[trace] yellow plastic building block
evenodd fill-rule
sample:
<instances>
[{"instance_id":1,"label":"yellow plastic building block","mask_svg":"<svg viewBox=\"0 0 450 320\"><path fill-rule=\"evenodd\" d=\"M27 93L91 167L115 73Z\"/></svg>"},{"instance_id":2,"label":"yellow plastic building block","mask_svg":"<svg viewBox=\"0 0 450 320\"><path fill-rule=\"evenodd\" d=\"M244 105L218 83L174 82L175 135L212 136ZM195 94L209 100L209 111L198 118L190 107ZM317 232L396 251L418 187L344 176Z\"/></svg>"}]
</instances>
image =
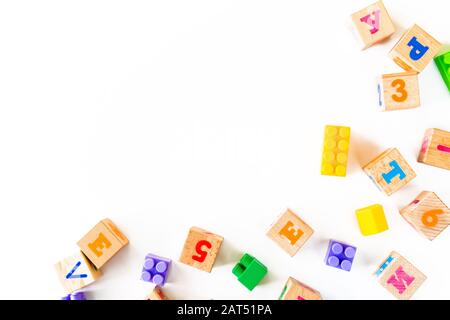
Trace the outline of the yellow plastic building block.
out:
<instances>
[{"instance_id":1,"label":"yellow plastic building block","mask_svg":"<svg viewBox=\"0 0 450 320\"><path fill-rule=\"evenodd\" d=\"M388 229L388 225L384 214L384 210L382 206L378 204L356 210L356 215L359 225L361 232L364 236L367 236L375 234L380 233Z\"/></svg>"},{"instance_id":2,"label":"yellow plastic building block","mask_svg":"<svg viewBox=\"0 0 450 320\"><path fill-rule=\"evenodd\" d=\"M321 173L322 175L346 177L348 155L348 151L350 139L350 128L348 127L326 125L325 130L325 134L323 151Z\"/></svg>"}]
</instances>

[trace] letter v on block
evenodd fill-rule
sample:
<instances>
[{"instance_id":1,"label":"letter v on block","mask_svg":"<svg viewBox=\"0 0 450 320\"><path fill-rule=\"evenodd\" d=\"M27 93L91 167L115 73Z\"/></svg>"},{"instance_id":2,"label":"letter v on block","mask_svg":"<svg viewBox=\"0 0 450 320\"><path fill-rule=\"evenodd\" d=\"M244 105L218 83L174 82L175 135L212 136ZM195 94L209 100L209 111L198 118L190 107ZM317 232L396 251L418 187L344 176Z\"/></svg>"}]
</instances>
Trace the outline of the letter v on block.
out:
<instances>
[{"instance_id":1,"label":"letter v on block","mask_svg":"<svg viewBox=\"0 0 450 320\"><path fill-rule=\"evenodd\" d=\"M67 273L66 278L67 279L83 278L87 278L89 276L86 274L74 274L77 269L81 266L81 261L78 261L72 269Z\"/></svg>"},{"instance_id":2,"label":"letter v on block","mask_svg":"<svg viewBox=\"0 0 450 320\"><path fill-rule=\"evenodd\" d=\"M375 10L377 11L372 12L372 14L367 15L361 18L360 17L360 21L365 23L369 25L371 28L370 32L373 34L377 33L379 31L380 21L380 10ZM374 18L371 17L373 16Z\"/></svg>"}]
</instances>

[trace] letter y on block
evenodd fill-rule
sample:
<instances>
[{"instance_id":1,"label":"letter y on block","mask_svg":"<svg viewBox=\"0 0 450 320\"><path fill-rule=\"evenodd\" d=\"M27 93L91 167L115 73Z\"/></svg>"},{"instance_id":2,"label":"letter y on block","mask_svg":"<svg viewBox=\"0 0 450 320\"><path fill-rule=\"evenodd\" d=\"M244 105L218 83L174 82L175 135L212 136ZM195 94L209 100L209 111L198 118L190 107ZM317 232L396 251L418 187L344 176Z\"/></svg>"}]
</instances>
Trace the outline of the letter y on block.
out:
<instances>
[{"instance_id":1,"label":"letter y on block","mask_svg":"<svg viewBox=\"0 0 450 320\"><path fill-rule=\"evenodd\" d=\"M369 25L371 28L370 32L373 34L377 33L379 31L380 21L380 10L376 10L371 14L365 16L361 18L360 17L360 21L365 23ZM373 19L372 17L373 15Z\"/></svg>"}]
</instances>

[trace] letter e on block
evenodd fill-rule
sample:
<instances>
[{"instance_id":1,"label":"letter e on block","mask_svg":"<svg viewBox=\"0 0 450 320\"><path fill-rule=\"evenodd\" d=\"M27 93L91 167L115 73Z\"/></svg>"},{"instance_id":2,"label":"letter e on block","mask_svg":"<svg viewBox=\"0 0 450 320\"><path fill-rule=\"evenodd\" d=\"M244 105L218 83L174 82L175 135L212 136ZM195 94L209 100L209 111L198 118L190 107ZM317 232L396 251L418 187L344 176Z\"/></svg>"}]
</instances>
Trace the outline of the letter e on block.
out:
<instances>
[{"instance_id":1,"label":"letter e on block","mask_svg":"<svg viewBox=\"0 0 450 320\"><path fill-rule=\"evenodd\" d=\"M181 262L206 272L211 272L216 259L221 247L223 241L223 237L209 232L197 227L192 227L189 231L180 259Z\"/></svg>"},{"instance_id":2,"label":"letter e on block","mask_svg":"<svg viewBox=\"0 0 450 320\"><path fill-rule=\"evenodd\" d=\"M98 270L121 249L128 244L128 240L111 220L107 219L103 219L82 238L78 243L81 250L89 259L93 263Z\"/></svg>"},{"instance_id":3,"label":"letter e on block","mask_svg":"<svg viewBox=\"0 0 450 320\"><path fill-rule=\"evenodd\" d=\"M312 228L301 219L292 211L289 209L279 217L272 225L267 233L267 236L274 241L291 256L294 256L298 251L306 242L314 232Z\"/></svg>"}]
</instances>

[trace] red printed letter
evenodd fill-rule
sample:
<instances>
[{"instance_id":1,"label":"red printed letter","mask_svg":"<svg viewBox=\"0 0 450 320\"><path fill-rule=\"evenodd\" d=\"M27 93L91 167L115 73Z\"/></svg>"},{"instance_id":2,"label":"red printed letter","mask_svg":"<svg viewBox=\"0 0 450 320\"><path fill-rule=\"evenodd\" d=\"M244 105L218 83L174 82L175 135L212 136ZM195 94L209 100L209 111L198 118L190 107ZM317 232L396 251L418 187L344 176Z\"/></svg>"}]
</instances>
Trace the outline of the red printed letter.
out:
<instances>
[{"instance_id":1,"label":"red printed letter","mask_svg":"<svg viewBox=\"0 0 450 320\"><path fill-rule=\"evenodd\" d=\"M203 262L205 259L207 255L207 251L205 251L201 248L204 246L205 246L209 249L211 249L212 246L211 243L205 240L202 240L198 242L196 246L196 253L199 255L194 255L193 254L192 259L199 262Z\"/></svg>"}]
</instances>

